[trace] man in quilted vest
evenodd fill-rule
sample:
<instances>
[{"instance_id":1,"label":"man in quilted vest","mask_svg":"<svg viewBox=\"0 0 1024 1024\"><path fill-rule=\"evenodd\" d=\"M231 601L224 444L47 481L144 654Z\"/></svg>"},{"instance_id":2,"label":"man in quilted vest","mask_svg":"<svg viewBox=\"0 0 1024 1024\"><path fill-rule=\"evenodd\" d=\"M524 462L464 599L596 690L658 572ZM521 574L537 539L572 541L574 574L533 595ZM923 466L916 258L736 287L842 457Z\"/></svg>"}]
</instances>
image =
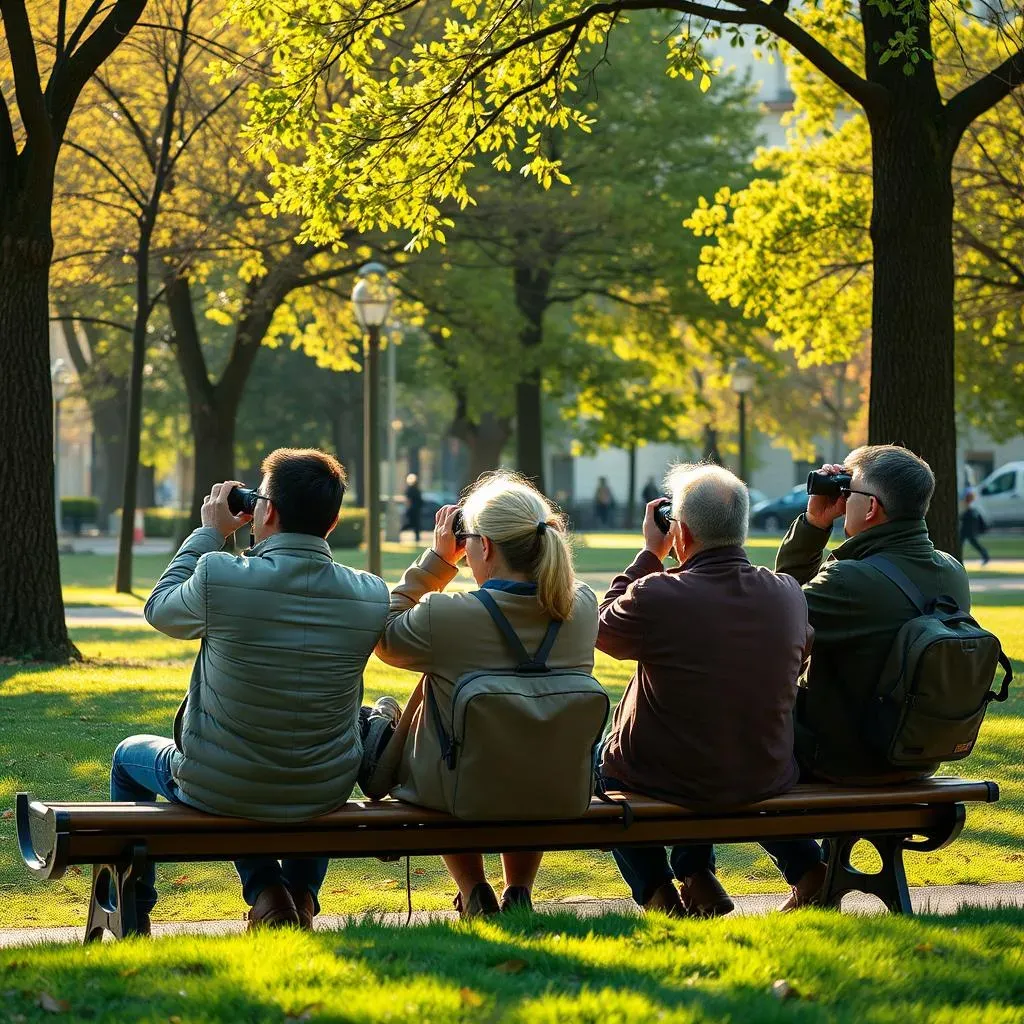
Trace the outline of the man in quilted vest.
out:
<instances>
[{"instance_id":1,"label":"man in quilted vest","mask_svg":"<svg viewBox=\"0 0 1024 1024\"><path fill-rule=\"evenodd\" d=\"M216 483L203 501L202 525L185 540L144 606L147 621L169 637L202 640L186 697L175 719L173 740L151 735L133 736L117 746L111 770L112 801L154 801L158 795L211 813L284 823L308 820L345 804L354 785L362 753L359 719L364 667L381 635L389 606L388 588L379 577L335 563L327 539L337 522L345 484L344 470L334 457L314 449L279 449L267 457L253 515L231 513L227 496L237 482ZM326 857L284 860L255 856L236 862L249 912L250 926L311 925L328 862ZM146 932L156 895L152 865L135 888L141 927ZM221 550L234 531L250 523L254 545L240 555Z\"/></svg>"}]
</instances>

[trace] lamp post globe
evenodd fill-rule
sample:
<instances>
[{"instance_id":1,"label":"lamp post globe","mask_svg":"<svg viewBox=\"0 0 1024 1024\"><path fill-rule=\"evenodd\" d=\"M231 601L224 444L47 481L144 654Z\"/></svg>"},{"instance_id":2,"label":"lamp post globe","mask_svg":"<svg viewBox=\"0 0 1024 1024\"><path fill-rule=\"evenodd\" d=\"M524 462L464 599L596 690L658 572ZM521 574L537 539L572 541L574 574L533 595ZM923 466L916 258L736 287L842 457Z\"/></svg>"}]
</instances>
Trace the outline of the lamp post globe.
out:
<instances>
[{"instance_id":1,"label":"lamp post globe","mask_svg":"<svg viewBox=\"0 0 1024 1024\"><path fill-rule=\"evenodd\" d=\"M388 281L386 266L377 262L369 262L359 269L351 297L355 318L366 333L367 344L364 365L364 450L363 469L365 482L367 566L370 572L381 576L380 497L379 406L380 390L380 330L387 320L393 301L393 291Z\"/></svg>"}]
</instances>

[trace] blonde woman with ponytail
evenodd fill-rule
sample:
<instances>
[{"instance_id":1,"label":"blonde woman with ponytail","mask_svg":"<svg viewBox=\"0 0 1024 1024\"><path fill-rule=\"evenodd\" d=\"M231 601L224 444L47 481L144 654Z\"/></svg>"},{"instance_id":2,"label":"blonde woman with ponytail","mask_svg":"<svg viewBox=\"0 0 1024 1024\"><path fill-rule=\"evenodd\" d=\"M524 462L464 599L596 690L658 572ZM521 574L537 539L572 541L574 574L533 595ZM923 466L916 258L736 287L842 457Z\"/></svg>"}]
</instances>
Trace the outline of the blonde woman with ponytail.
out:
<instances>
[{"instance_id":1,"label":"blonde woman with ponytail","mask_svg":"<svg viewBox=\"0 0 1024 1024\"><path fill-rule=\"evenodd\" d=\"M538 490L520 476L502 471L480 478L460 506L446 505L437 512L433 544L406 572L392 595L386 629L375 653L388 665L424 673L444 722L450 713L455 681L469 671L512 669L516 662L481 602L468 592L443 593L464 557L479 588L488 591L529 652L538 649L553 619L562 623L547 661L549 668L592 672L598 621L595 593L576 579L564 519ZM365 789L370 797L391 796L423 806L445 810L441 774L444 770L440 742L427 703L410 700ZM445 856L445 862L459 890L454 903L464 917L495 913L514 907L531 907L531 890L543 855L536 852L502 854L505 888L500 902L485 877L483 857L473 854Z\"/></svg>"}]
</instances>

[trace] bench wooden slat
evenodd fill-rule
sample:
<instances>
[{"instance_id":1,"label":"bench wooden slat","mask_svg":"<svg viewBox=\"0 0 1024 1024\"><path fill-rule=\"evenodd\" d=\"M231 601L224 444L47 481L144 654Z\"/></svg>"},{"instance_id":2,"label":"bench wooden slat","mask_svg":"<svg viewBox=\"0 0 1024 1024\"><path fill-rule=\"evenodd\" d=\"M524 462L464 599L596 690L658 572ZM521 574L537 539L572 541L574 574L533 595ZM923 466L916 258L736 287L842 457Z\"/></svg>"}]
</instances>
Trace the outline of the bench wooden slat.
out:
<instances>
[{"instance_id":1,"label":"bench wooden slat","mask_svg":"<svg viewBox=\"0 0 1024 1024\"><path fill-rule=\"evenodd\" d=\"M461 822L443 813L388 800L377 803L352 801L327 815L300 823L272 823L209 814L175 803L140 804L33 802L29 808L33 818L51 817L53 831L59 815L63 827L75 832L99 830L112 833L150 835L166 832L220 832L251 833L300 827L308 831L365 828L380 829L420 826L425 828L448 827L454 822L465 828L488 827L488 822ZM637 794L613 794L614 799L627 799L635 819L712 817L716 820L724 816L902 806L919 803L991 802L998 799L998 787L993 783L945 777L884 787L844 787L819 784L802 784L783 795L713 814L683 807ZM622 819L622 809L594 798L586 815L579 821Z\"/></svg>"}]
</instances>

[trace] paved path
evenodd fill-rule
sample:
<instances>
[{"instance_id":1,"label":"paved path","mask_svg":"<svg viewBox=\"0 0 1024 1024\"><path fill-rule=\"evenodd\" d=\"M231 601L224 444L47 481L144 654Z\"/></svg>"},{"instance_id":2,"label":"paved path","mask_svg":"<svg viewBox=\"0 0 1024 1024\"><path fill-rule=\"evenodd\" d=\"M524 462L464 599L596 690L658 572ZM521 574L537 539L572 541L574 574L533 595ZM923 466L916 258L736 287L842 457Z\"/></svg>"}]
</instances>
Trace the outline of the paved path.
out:
<instances>
[{"instance_id":1,"label":"paved path","mask_svg":"<svg viewBox=\"0 0 1024 1024\"><path fill-rule=\"evenodd\" d=\"M999 907L1024 907L1024 883L995 885L963 885L915 887L910 890L915 913L953 914L963 906ZM0 947L12 947L47 942L80 943L83 937L83 927L71 927L15 929L0 929ZM539 904L537 908L541 913L570 912L586 917L609 913L636 913L636 906L628 899L599 900L580 897L563 901ZM154 923L153 931L156 937L186 934L201 935L226 935L242 933L245 922L238 920ZM785 898L782 893L736 897L737 911L741 916L767 913L776 908ZM865 914L882 912L882 905L871 897L855 893L844 900L844 911ZM413 912L412 923L421 924L433 920L455 920L454 911ZM317 929L329 930L342 928L351 919L338 916L326 916L317 919ZM406 913L390 913L380 916L385 924L404 926Z\"/></svg>"}]
</instances>

